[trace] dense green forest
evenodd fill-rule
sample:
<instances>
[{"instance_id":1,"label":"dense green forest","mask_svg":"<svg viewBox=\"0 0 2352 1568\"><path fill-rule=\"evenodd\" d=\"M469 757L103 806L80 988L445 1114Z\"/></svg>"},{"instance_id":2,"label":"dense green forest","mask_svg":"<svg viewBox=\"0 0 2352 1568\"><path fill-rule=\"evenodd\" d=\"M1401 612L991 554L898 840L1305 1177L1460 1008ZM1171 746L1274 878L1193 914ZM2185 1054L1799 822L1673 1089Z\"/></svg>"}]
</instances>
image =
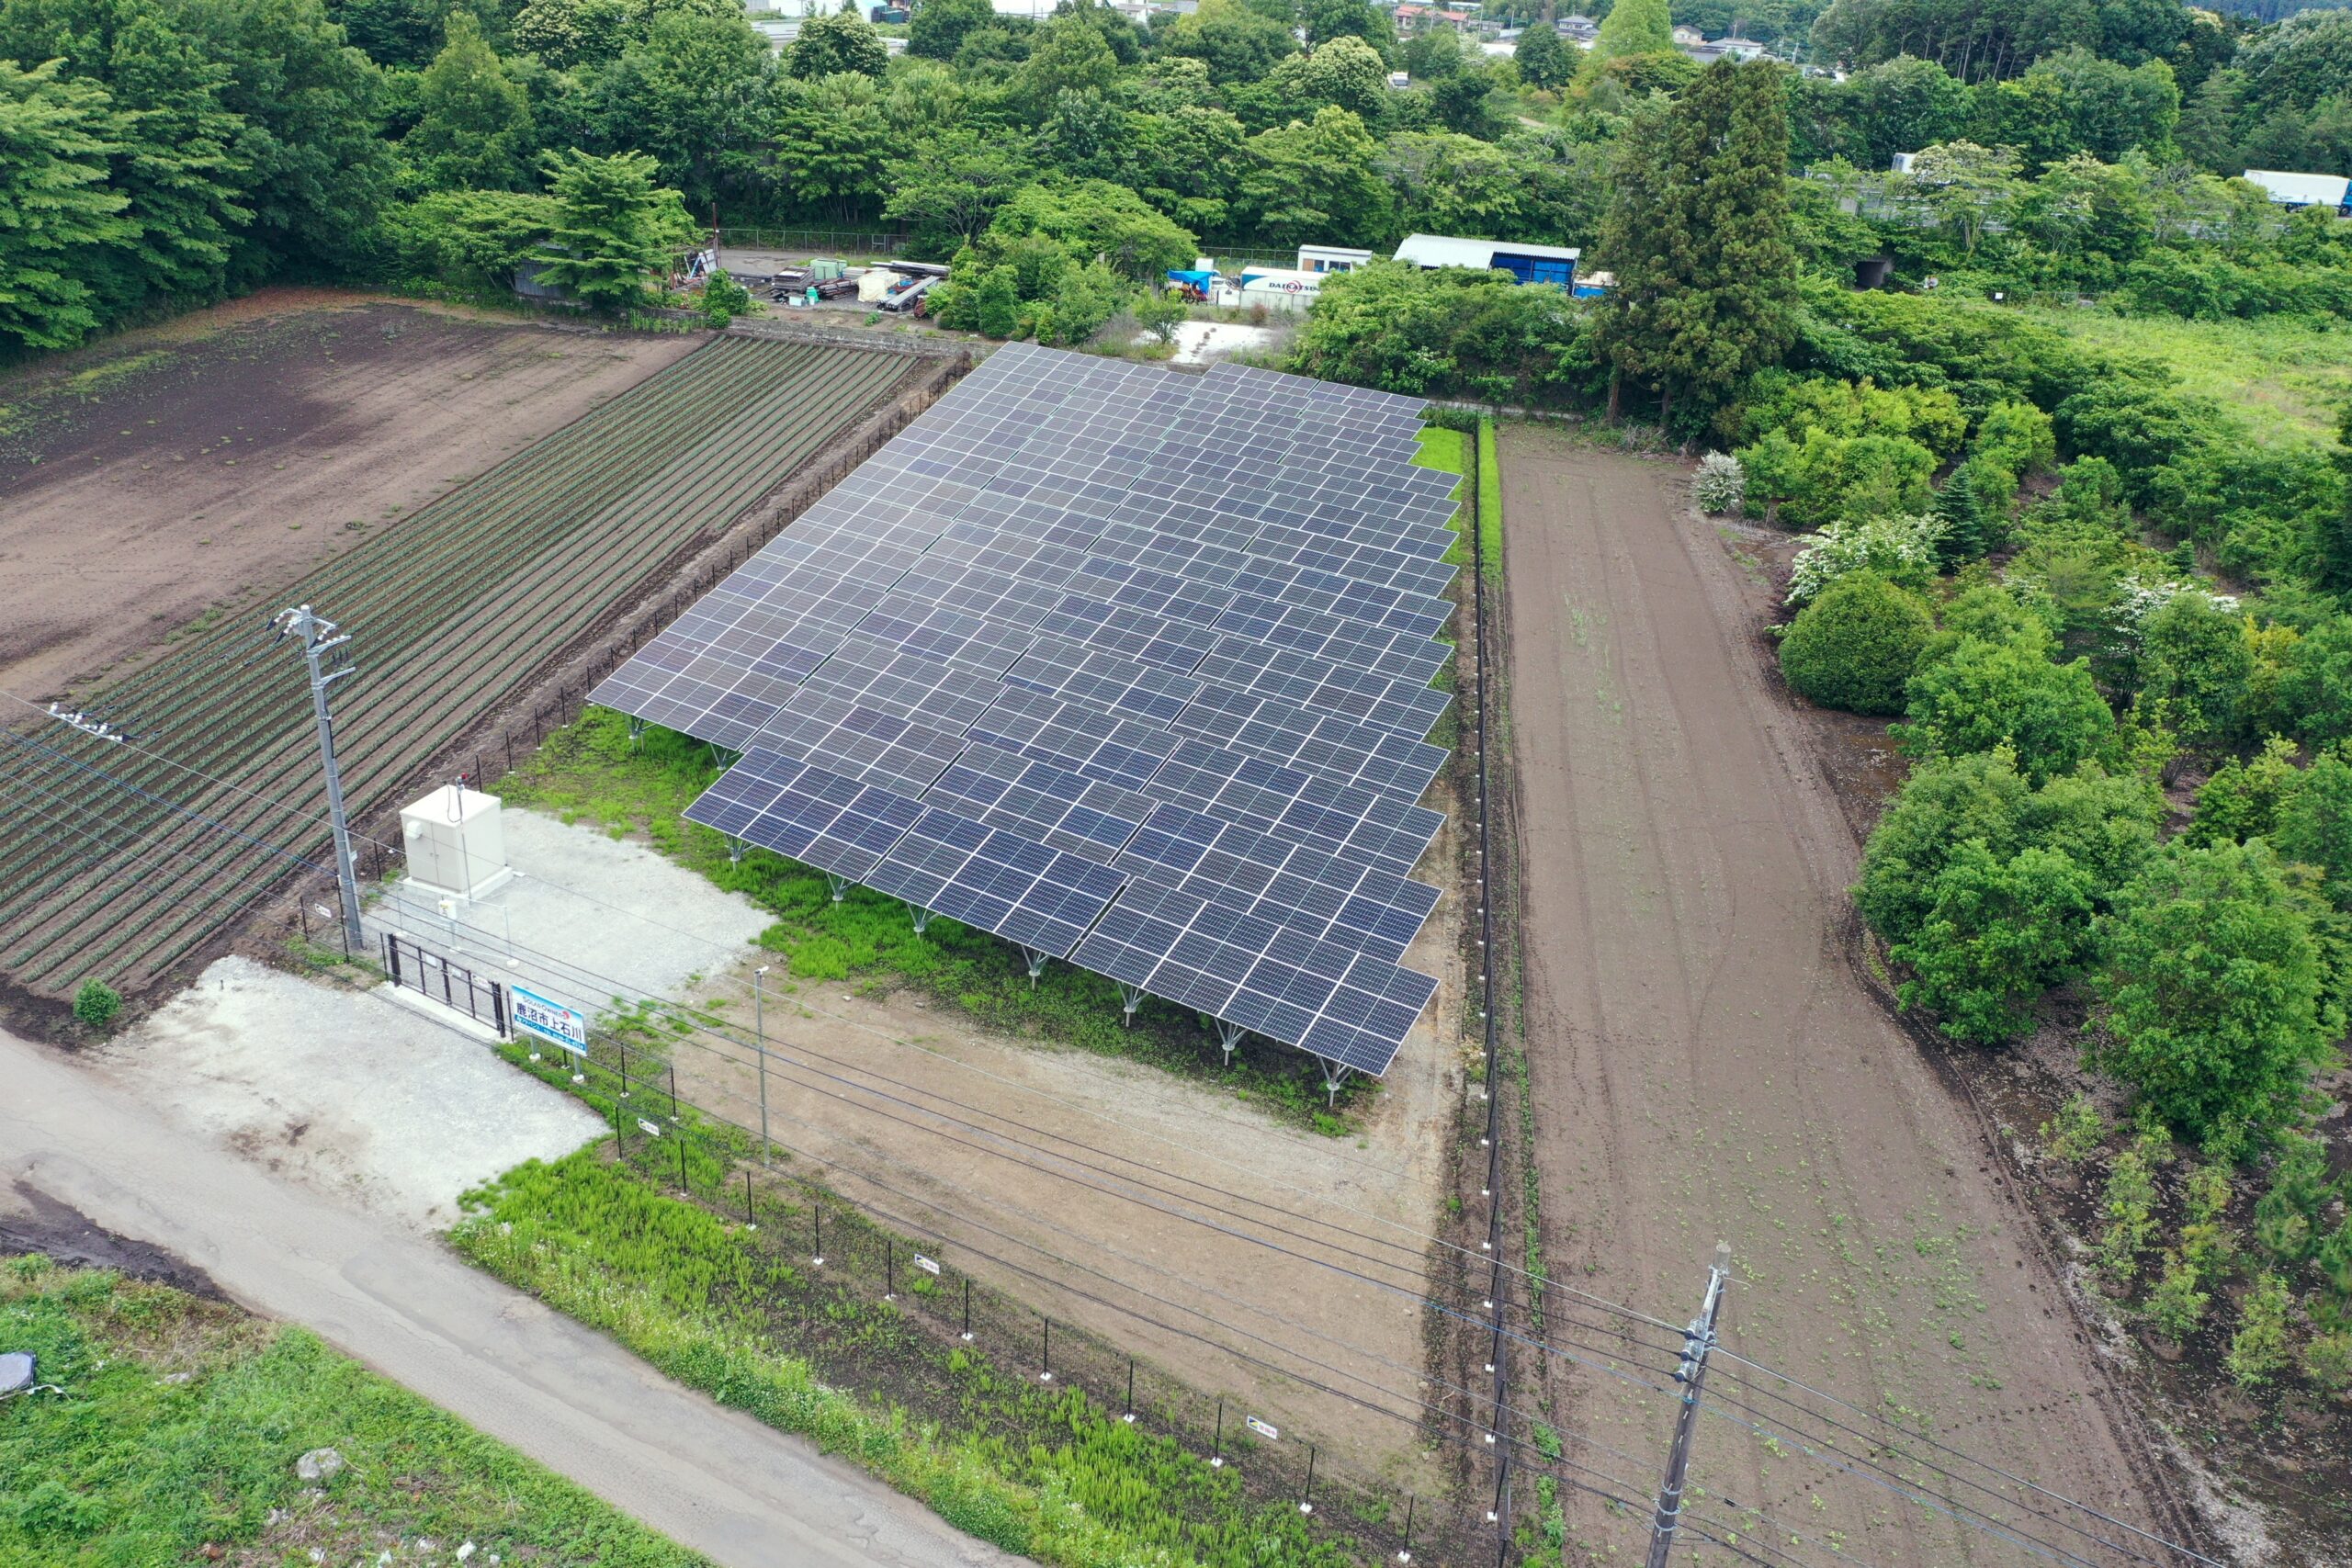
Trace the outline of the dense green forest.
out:
<instances>
[{"instance_id":1,"label":"dense green forest","mask_svg":"<svg viewBox=\"0 0 2352 1568\"><path fill-rule=\"evenodd\" d=\"M922 0L899 56L855 14L810 22L779 52L719 0L0 0L0 348L23 355L280 278L500 288L526 257L593 307L623 310L715 212L722 221L891 230L956 267L936 313L946 328L1081 344L1123 313L1168 321L1151 281L1206 244L1389 243L1413 230L1581 245L1616 284L1592 303L1487 275L1379 265L1329 283L1284 355L1293 369L1409 393L1633 420L1706 457L1696 488L1707 508L1813 535L1791 581L1782 670L1815 702L1891 716L1914 768L1871 838L1855 897L1913 1011L1955 1040L1997 1049L2057 1018L2081 1018L2088 1067L2129 1100L2139 1142L2115 1158L2107 1269L2123 1291L2164 1258L2140 1310L2166 1337L2193 1334L2223 1280L2246 1286L2233 1376L2352 1383L2352 1227L2313 1153L2314 1072L2340 1057L2352 972L2352 420L2263 414L2191 389L2178 355L2101 344L2074 321L2121 322L2153 346L2199 325L2257 333L2248 353L2324 356L2352 326L2352 220L2279 209L2235 175L2248 166L2352 173L2352 8L2193 10L2167 0L1778 0L1736 13L1811 66L1696 64L1670 45L1672 18L1728 27L1733 6L1615 0L1587 53L1538 28L1504 60L1444 29L1404 40L1366 0L1215 0L1145 28L1085 0L1040 23L997 16L987 0ZM2270 1195L2244 1244L2151 1228L2149 1170L2177 1157L2191 1171L2265 1170ZM1856 263L1890 260L1894 288L1857 292Z\"/></svg>"},{"instance_id":2,"label":"dense green forest","mask_svg":"<svg viewBox=\"0 0 2352 1568\"><path fill-rule=\"evenodd\" d=\"M1312 241L1382 247L1414 230L1589 245L1600 240L1618 143L1644 101L1688 89L1699 68L1669 45L1666 0L1607 6L1599 47L1583 56L1540 28L1503 60L1443 29L1399 41L1388 13L1362 0L1216 0L1144 30L1104 6L1070 0L1047 22L997 16L986 0L924 0L898 57L854 14L810 23L788 50L774 51L728 0L4 0L0 39L0 346L39 350L274 278L498 282L560 226L618 239L622 257L662 250L707 220L902 231L916 249L943 258L977 241L997 260L1023 245L1020 300L1049 303L1063 286L1046 247L1135 281L1209 239L1270 248ZM1779 71L1793 164L1858 197L1995 237L1995 256L2046 283L2106 283L2084 265L2127 267L2167 239L2228 220L2230 197L2195 180L2255 165L2352 172L2352 10L2313 10L2267 28L2156 0L1781 0L1735 8L1700 0L1675 14L1706 27L1741 26L1847 75ZM1070 285L1056 335L1099 321L1116 288L1101 273ZM1890 155L1946 146L1937 184L1885 189Z\"/></svg>"}]
</instances>

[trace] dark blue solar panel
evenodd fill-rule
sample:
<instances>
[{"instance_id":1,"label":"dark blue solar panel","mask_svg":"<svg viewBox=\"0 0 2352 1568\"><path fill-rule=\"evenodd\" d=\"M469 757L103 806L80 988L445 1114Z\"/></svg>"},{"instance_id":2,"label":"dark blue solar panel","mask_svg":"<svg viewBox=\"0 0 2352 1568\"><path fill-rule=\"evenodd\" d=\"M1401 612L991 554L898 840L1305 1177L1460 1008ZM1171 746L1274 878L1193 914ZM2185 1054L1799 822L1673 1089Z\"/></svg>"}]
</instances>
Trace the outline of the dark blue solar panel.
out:
<instances>
[{"instance_id":1,"label":"dark blue solar panel","mask_svg":"<svg viewBox=\"0 0 2352 1568\"><path fill-rule=\"evenodd\" d=\"M1419 976L1395 968L1437 897L1408 875L1441 818L1417 805L1446 755L1423 739L1448 700L1429 683L1443 663L1453 479L1415 466L1416 400L1223 366L1197 378L1015 344L1000 350L598 688L600 699L746 754L688 813L725 831L1352 1066L1381 1071L1428 999Z\"/></svg>"}]
</instances>

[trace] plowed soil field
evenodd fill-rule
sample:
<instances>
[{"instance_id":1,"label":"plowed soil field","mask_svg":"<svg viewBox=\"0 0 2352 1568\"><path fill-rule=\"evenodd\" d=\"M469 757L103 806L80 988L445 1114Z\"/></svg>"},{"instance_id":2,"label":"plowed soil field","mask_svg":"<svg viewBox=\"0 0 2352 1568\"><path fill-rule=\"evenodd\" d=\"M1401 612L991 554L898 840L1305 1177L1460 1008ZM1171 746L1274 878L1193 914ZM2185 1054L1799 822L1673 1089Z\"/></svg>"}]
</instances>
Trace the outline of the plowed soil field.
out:
<instances>
[{"instance_id":1,"label":"plowed soil field","mask_svg":"<svg viewBox=\"0 0 2352 1568\"><path fill-rule=\"evenodd\" d=\"M741 516L908 379L915 362L904 355L720 336L363 542L291 580L261 581L268 606L308 603L340 624L350 643L332 659L352 674L334 688L336 745L354 818L390 807L430 759ZM70 996L89 976L131 990L150 989L287 877L327 863L322 789L306 685L294 649L271 646L261 604L188 624L159 656L74 694L75 705L133 736L129 745L108 744L13 704L0 735L0 980L37 998ZM137 556L136 543L117 540L104 558Z\"/></svg>"},{"instance_id":2,"label":"plowed soil field","mask_svg":"<svg viewBox=\"0 0 2352 1568\"><path fill-rule=\"evenodd\" d=\"M1736 1362L1718 1361L1698 1436L1693 1514L1787 1554L1768 1560L1918 1564L2178 1562L2122 1528L2183 1532L2154 1439L2126 1406L2033 1239L2032 1223L1992 1172L1979 1125L1856 980L1847 896L1859 850L1783 697L1758 667L1735 561L1688 504L1679 467L1582 449L1556 433L1515 428L1503 433L1510 676L1523 887L1524 1010L1547 1260L1552 1278L1679 1323L1695 1308L1715 1240L1736 1249L1724 1343L1855 1407L1827 1404ZM1672 1420L1676 1336L1651 1328L1618 1337L1589 1309L1590 1327L1557 1320L1553 1334L1600 1348L1645 1387L1566 1359L1537 1360L1569 1438L1566 1458L1653 1488ZM1571 1548L1640 1552L1647 1520L1571 1499ZM2120 1523L2086 1517L1920 1440L1888 1449L1907 1429L2099 1508ZM2007 1520L2007 1533L1962 1528L1944 1509ZM1834 1442L1845 1459L1808 1456L1805 1433Z\"/></svg>"},{"instance_id":3,"label":"plowed soil field","mask_svg":"<svg viewBox=\"0 0 2352 1568\"><path fill-rule=\"evenodd\" d=\"M388 529L433 499L684 356L696 339L559 331L311 290L270 290L0 382L0 689L47 701L123 660L153 651L179 627Z\"/></svg>"}]
</instances>

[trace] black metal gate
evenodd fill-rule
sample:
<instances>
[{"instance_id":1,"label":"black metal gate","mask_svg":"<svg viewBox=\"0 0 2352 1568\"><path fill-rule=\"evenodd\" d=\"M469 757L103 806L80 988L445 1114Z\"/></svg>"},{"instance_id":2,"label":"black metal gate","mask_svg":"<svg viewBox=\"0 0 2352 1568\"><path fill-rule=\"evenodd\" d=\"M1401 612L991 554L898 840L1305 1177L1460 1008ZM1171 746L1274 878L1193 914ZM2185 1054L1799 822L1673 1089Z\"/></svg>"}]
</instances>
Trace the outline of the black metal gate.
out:
<instances>
[{"instance_id":1,"label":"black metal gate","mask_svg":"<svg viewBox=\"0 0 2352 1568\"><path fill-rule=\"evenodd\" d=\"M472 971L397 934L386 932L383 939L386 969L393 984L408 988L449 1007L494 1030L502 1039L508 1037L507 998L503 984L475 975Z\"/></svg>"}]
</instances>

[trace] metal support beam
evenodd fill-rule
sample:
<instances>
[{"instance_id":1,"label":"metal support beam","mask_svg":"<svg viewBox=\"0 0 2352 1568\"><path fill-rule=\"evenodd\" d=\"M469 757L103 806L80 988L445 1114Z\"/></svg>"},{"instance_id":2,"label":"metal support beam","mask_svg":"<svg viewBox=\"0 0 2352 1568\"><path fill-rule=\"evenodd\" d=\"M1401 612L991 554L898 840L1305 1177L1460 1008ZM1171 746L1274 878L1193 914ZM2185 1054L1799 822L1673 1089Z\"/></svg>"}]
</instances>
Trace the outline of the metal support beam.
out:
<instances>
[{"instance_id":1,"label":"metal support beam","mask_svg":"<svg viewBox=\"0 0 2352 1568\"><path fill-rule=\"evenodd\" d=\"M1317 1055L1317 1059L1322 1064L1325 1070L1324 1087L1327 1092L1327 1108L1336 1106L1336 1094L1352 1069L1347 1065L1331 1058Z\"/></svg>"},{"instance_id":2,"label":"metal support beam","mask_svg":"<svg viewBox=\"0 0 2352 1568\"><path fill-rule=\"evenodd\" d=\"M831 891L831 900L836 903L842 901L848 889L853 885L849 879L837 874L827 872L826 875Z\"/></svg>"},{"instance_id":3,"label":"metal support beam","mask_svg":"<svg viewBox=\"0 0 2352 1568\"><path fill-rule=\"evenodd\" d=\"M1052 954L1023 946L1020 948L1026 963L1028 975L1034 988Z\"/></svg>"},{"instance_id":4,"label":"metal support beam","mask_svg":"<svg viewBox=\"0 0 2352 1568\"><path fill-rule=\"evenodd\" d=\"M1117 982L1122 1000L1124 1026L1131 1027L1133 1019L1140 1008L1145 994L1139 987L1122 981Z\"/></svg>"},{"instance_id":5,"label":"metal support beam","mask_svg":"<svg viewBox=\"0 0 2352 1568\"><path fill-rule=\"evenodd\" d=\"M642 737L647 727L645 719L632 716L629 721L629 737L633 750L639 748Z\"/></svg>"},{"instance_id":6,"label":"metal support beam","mask_svg":"<svg viewBox=\"0 0 2352 1568\"><path fill-rule=\"evenodd\" d=\"M744 840L732 835L727 835L730 863L740 864L745 849Z\"/></svg>"},{"instance_id":7,"label":"metal support beam","mask_svg":"<svg viewBox=\"0 0 2352 1568\"><path fill-rule=\"evenodd\" d=\"M1244 1027L1221 1019L1214 1021L1218 1043L1222 1051L1224 1063L1229 1065L1232 1055L1250 1032Z\"/></svg>"},{"instance_id":8,"label":"metal support beam","mask_svg":"<svg viewBox=\"0 0 2352 1568\"><path fill-rule=\"evenodd\" d=\"M925 933L929 922L933 916L933 912L922 907L910 905L913 929L918 935Z\"/></svg>"}]
</instances>

